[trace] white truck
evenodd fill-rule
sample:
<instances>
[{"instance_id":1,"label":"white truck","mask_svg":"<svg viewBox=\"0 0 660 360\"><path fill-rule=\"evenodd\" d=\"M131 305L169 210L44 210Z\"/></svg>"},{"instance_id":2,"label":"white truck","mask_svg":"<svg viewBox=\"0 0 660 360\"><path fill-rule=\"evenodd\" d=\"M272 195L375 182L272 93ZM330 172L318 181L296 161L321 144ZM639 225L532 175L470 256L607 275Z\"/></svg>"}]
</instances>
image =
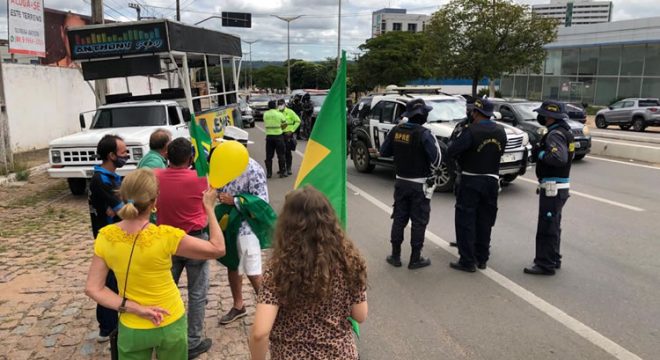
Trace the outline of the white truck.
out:
<instances>
[{"instance_id":1,"label":"white truck","mask_svg":"<svg viewBox=\"0 0 660 360\"><path fill-rule=\"evenodd\" d=\"M94 166L101 163L96 154L97 144L104 135L111 134L121 136L126 143L130 158L126 166L118 170L118 174L123 176L135 169L139 161L149 150L149 137L157 129L165 129L170 131L174 137L189 137L189 121L196 121L215 139L224 136L226 129L230 132L243 132L232 124L240 122L240 110L236 104L238 97L238 76L242 56L240 38L215 31L191 26L168 20L161 20L95 25L69 29L68 34L73 59L79 62L85 80L142 75L166 74L171 87L176 82L171 77L172 72L178 76L179 87L163 89L160 94L143 95L121 94L109 95L104 99L99 99L103 104L93 111L80 114L81 132L53 140L49 145L49 176L56 178L66 178L72 193L79 196L85 193L88 179L92 176ZM226 89L223 81L222 92L197 96L193 96L191 68L203 68L207 89L212 89L208 80L208 65L231 65L233 72L233 90ZM194 109L195 117L190 114Z\"/></svg>"}]
</instances>

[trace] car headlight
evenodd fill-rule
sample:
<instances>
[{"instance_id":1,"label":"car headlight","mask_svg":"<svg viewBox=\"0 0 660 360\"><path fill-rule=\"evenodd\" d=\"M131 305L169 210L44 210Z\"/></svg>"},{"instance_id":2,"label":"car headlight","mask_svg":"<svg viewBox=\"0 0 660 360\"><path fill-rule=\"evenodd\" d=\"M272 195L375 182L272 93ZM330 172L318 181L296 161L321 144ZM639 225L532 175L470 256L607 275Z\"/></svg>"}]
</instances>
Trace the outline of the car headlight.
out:
<instances>
[{"instance_id":1,"label":"car headlight","mask_svg":"<svg viewBox=\"0 0 660 360\"><path fill-rule=\"evenodd\" d=\"M590 131L589 127L585 125L582 130L584 135L588 137L590 136Z\"/></svg>"},{"instance_id":2,"label":"car headlight","mask_svg":"<svg viewBox=\"0 0 660 360\"><path fill-rule=\"evenodd\" d=\"M142 159L143 155L143 149L140 147L136 147L131 149L133 155L133 159L138 161Z\"/></svg>"},{"instance_id":3,"label":"car headlight","mask_svg":"<svg viewBox=\"0 0 660 360\"><path fill-rule=\"evenodd\" d=\"M61 152L58 150L55 150L51 151L51 159L52 163L61 163L62 161Z\"/></svg>"},{"instance_id":4,"label":"car headlight","mask_svg":"<svg viewBox=\"0 0 660 360\"><path fill-rule=\"evenodd\" d=\"M544 136L548 131L546 127L542 127L537 129L537 134L541 135L539 136Z\"/></svg>"},{"instance_id":5,"label":"car headlight","mask_svg":"<svg viewBox=\"0 0 660 360\"><path fill-rule=\"evenodd\" d=\"M529 135L527 133L523 133L523 146L527 146L529 143Z\"/></svg>"}]
</instances>

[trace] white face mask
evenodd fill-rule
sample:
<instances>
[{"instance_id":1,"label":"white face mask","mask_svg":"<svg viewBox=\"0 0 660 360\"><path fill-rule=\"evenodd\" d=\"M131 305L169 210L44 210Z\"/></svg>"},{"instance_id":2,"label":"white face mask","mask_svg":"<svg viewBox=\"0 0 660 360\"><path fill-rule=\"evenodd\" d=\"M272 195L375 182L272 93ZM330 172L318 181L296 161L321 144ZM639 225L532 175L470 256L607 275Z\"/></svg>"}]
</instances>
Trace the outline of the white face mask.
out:
<instances>
[{"instance_id":1,"label":"white face mask","mask_svg":"<svg viewBox=\"0 0 660 360\"><path fill-rule=\"evenodd\" d=\"M281 111L283 111L285 109L285 105L281 105L277 107L279 108L278 109Z\"/></svg>"}]
</instances>

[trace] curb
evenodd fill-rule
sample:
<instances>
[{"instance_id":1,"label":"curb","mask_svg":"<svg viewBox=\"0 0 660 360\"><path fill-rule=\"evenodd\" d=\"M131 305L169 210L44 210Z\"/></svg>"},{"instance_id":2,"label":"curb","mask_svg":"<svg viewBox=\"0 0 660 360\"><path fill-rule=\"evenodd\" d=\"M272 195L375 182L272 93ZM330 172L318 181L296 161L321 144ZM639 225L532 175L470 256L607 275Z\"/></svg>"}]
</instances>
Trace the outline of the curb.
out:
<instances>
[{"instance_id":1,"label":"curb","mask_svg":"<svg viewBox=\"0 0 660 360\"><path fill-rule=\"evenodd\" d=\"M615 142L611 142L601 139L592 138L591 154L603 156L620 158L656 164L660 163L660 147L621 143Z\"/></svg>"},{"instance_id":2,"label":"curb","mask_svg":"<svg viewBox=\"0 0 660 360\"><path fill-rule=\"evenodd\" d=\"M50 166L50 164L49 163L46 163L33 167L29 169L28 170L30 174L37 174L45 172ZM3 186L16 181L16 173L10 173L9 175L0 177L0 186Z\"/></svg>"},{"instance_id":3,"label":"curb","mask_svg":"<svg viewBox=\"0 0 660 360\"><path fill-rule=\"evenodd\" d=\"M660 138L631 135L626 134L614 133L609 134L605 133L592 133L592 137L595 138L611 139L615 140L630 141L642 143L653 144L660 144Z\"/></svg>"}]
</instances>

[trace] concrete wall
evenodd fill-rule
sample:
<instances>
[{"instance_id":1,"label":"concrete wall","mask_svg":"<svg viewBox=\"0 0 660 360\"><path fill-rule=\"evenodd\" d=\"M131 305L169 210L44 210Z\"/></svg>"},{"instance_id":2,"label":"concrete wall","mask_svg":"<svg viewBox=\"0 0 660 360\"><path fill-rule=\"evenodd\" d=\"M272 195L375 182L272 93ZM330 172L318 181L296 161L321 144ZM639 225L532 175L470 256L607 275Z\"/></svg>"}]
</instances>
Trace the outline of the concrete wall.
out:
<instances>
[{"instance_id":1,"label":"concrete wall","mask_svg":"<svg viewBox=\"0 0 660 360\"><path fill-rule=\"evenodd\" d=\"M10 143L12 152L19 152L47 147L51 140L80 131L78 116L80 112L93 110L96 104L94 93L84 80L79 70L59 67L12 64L2 64L2 84L4 91ZM133 77L129 79L129 88L134 95L150 94L150 87L146 77ZM109 93L124 93L127 88L125 78L108 80ZM156 93L167 86L167 81L151 77L151 92Z\"/></svg>"}]
</instances>

